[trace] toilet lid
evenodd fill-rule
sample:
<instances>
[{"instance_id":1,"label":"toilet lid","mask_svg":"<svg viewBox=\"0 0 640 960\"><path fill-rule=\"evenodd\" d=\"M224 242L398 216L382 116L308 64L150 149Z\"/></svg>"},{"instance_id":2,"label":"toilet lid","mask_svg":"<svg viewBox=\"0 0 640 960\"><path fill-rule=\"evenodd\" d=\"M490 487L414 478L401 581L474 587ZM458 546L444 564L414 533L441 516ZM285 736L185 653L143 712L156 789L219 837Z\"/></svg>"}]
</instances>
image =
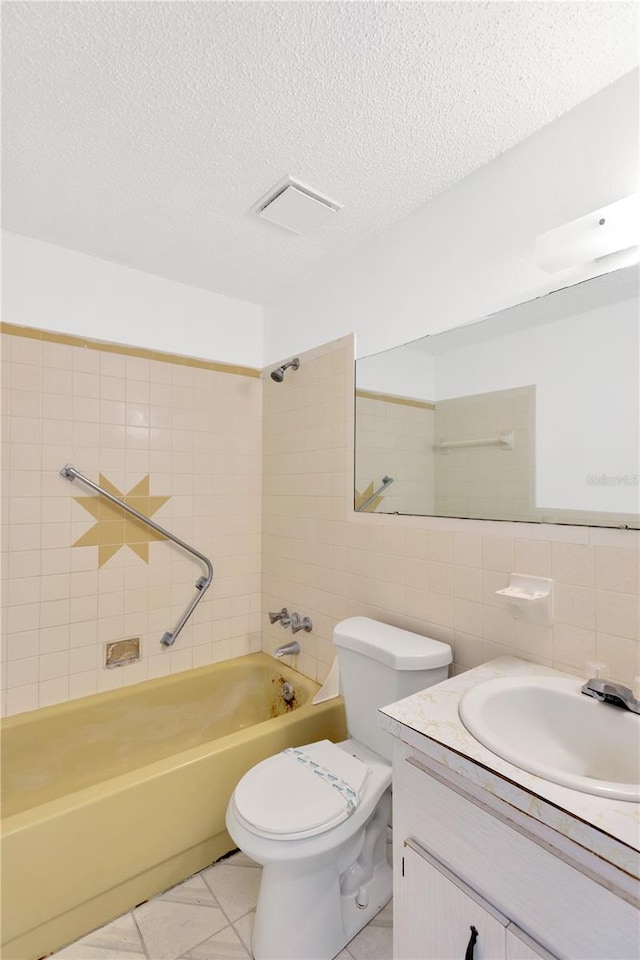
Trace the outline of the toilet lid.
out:
<instances>
[{"instance_id":1,"label":"toilet lid","mask_svg":"<svg viewBox=\"0 0 640 960\"><path fill-rule=\"evenodd\" d=\"M234 795L236 811L247 824L261 833L281 838L297 836L310 837L329 829L347 818L352 812L344 795L298 760L295 754L285 752L266 759L251 769L237 785ZM299 748L305 754L349 784L357 794L361 793L369 770L366 764L328 741L323 741Z\"/></svg>"}]
</instances>

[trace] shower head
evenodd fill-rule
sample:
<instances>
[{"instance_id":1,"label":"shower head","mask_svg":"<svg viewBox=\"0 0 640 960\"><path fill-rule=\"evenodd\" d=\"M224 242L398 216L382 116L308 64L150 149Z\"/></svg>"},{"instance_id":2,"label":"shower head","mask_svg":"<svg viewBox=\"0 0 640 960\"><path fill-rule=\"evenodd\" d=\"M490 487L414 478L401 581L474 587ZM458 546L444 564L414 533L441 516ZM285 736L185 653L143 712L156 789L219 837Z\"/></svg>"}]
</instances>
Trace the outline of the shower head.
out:
<instances>
[{"instance_id":1,"label":"shower head","mask_svg":"<svg viewBox=\"0 0 640 960\"><path fill-rule=\"evenodd\" d=\"M271 379L278 383L283 382L285 370L290 367L295 370L299 369L300 363L299 358L294 358L294 359L282 365L271 372Z\"/></svg>"}]
</instances>

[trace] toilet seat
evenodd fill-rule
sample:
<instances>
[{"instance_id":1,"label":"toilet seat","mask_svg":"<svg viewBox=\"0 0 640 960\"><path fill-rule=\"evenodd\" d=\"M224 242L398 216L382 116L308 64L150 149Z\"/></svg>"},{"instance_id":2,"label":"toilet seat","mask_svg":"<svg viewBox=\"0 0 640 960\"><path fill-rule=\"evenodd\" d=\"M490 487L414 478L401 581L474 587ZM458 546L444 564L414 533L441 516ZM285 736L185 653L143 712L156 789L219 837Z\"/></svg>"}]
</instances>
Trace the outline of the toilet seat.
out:
<instances>
[{"instance_id":1,"label":"toilet seat","mask_svg":"<svg viewBox=\"0 0 640 960\"><path fill-rule=\"evenodd\" d=\"M263 761L251 769L239 782L233 796L235 813L241 823L254 834L277 840L302 839L324 833L348 818L354 809L348 802L342 792L321 776L316 776L306 763L300 763L294 752L282 752ZM328 741L322 741L300 748L306 758L317 761L317 765L334 773L361 795L370 772L368 765L346 751Z\"/></svg>"}]
</instances>

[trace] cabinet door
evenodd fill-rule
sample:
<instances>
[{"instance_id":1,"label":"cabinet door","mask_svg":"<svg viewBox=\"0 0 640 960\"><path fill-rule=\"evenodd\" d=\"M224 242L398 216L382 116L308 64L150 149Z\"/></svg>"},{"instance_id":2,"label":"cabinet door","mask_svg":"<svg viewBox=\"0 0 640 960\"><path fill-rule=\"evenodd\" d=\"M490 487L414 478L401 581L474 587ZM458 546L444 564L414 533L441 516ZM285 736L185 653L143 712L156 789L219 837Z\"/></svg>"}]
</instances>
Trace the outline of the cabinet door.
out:
<instances>
[{"instance_id":1,"label":"cabinet door","mask_svg":"<svg viewBox=\"0 0 640 960\"><path fill-rule=\"evenodd\" d=\"M542 947L534 941L514 924L510 923L506 931L506 956L507 960L554 960L553 956Z\"/></svg>"},{"instance_id":2,"label":"cabinet door","mask_svg":"<svg viewBox=\"0 0 640 960\"><path fill-rule=\"evenodd\" d=\"M398 916L394 925L396 932L394 956L399 960L505 960L505 929L508 921L433 858L413 844L404 848L404 869L396 905ZM472 926L477 932L475 943L471 948Z\"/></svg>"}]
</instances>

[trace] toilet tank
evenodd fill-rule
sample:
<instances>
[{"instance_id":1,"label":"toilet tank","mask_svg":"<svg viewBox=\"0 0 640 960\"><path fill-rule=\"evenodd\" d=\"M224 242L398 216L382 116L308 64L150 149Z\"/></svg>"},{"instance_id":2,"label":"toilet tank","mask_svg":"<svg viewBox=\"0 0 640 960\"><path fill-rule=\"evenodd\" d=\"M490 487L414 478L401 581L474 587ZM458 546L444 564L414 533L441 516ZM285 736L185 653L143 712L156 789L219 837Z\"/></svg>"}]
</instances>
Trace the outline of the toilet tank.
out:
<instances>
[{"instance_id":1,"label":"toilet tank","mask_svg":"<svg viewBox=\"0 0 640 960\"><path fill-rule=\"evenodd\" d=\"M451 647L445 643L364 617L353 617L337 623L333 633L333 640L337 650L340 668L341 691L344 697L349 735L388 760L392 757L392 737L379 726L379 708L409 696L447 678L452 656Z\"/></svg>"}]
</instances>

